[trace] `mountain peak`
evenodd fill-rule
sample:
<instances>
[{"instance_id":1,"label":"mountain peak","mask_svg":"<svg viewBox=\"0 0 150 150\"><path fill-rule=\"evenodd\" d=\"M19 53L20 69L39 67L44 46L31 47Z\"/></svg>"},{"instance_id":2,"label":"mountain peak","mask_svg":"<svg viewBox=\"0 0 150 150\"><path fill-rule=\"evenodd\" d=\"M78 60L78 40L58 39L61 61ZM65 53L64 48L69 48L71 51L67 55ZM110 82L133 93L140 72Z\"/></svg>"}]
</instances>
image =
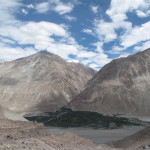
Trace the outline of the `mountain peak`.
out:
<instances>
[{"instance_id":1,"label":"mountain peak","mask_svg":"<svg viewBox=\"0 0 150 150\"><path fill-rule=\"evenodd\" d=\"M51 55L55 55L51 53L46 50L44 50L37 53L42 54Z\"/></svg>"},{"instance_id":2,"label":"mountain peak","mask_svg":"<svg viewBox=\"0 0 150 150\"><path fill-rule=\"evenodd\" d=\"M131 116L133 115L138 116L150 116L150 99L149 101L150 93L150 83L149 85L150 77L150 49L146 50L138 53L124 58L115 59L105 66L93 76L93 78L86 84L86 88L77 96L71 101L70 105L73 110L84 111L95 111L99 113L110 114L123 114Z\"/></svg>"},{"instance_id":3,"label":"mountain peak","mask_svg":"<svg viewBox=\"0 0 150 150\"><path fill-rule=\"evenodd\" d=\"M71 65L58 55L52 54L46 51L42 51L37 53L10 63L6 65L5 64L0 66L0 74L1 72L0 81L0 91L5 91L0 93L0 98L1 96L0 102L5 107L14 111L21 112L34 112L39 111L44 112L55 111L61 107L65 105L76 95L82 90L89 79L93 76L93 72L89 71L87 68L81 67L75 65ZM5 87L7 86L9 90ZM6 93L5 88L7 91Z\"/></svg>"}]
</instances>

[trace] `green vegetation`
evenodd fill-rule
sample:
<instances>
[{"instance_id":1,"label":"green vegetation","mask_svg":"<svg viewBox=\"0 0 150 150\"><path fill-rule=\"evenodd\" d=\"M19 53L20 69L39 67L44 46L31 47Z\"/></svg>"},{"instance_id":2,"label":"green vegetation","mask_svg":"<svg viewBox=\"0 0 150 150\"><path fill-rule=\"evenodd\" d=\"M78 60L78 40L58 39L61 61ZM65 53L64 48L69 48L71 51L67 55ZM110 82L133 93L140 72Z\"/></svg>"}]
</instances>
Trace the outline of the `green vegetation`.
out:
<instances>
[{"instance_id":1,"label":"green vegetation","mask_svg":"<svg viewBox=\"0 0 150 150\"><path fill-rule=\"evenodd\" d=\"M71 109L62 108L61 110L53 113L48 113L48 115L46 116L39 116L27 117L25 118L31 121L35 121L44 123L46 126L59 127L89 127L98 128L111 129L120 127L126 125L126 126L135 125L135 126L142 125L141 121L140 121L136 119L130 119L113 115L115 116L110 116L99 114L95 112L91 112L75 111L69 110Z\"/></svg>"}]
</instances>

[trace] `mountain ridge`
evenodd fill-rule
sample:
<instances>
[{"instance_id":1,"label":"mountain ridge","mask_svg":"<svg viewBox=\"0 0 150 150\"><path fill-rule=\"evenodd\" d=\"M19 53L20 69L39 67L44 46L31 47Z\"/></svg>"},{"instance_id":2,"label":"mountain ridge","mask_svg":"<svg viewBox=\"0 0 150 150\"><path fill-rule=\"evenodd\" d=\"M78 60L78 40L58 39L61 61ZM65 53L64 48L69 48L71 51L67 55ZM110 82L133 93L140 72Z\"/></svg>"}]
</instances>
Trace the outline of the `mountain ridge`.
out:
<instances>
[{"instance_id":1,"label":"mountain ridge","mask_svg":"<svg viewBox=\"0 0 150 150\"><path fill-rule=\"evenodd\" d=\"M138 116L150 116L150 98L149 100L150 94L150 83L149 85L150 77L150 49L138 53L124 58L115 59L105 66L93 76L91 80L88 81L84 90L78 95L70 102L70 107L74 110L90 111L94 111L99 113L110 114L121 114Z\"/></svg>"},{"instance_id":2,"label":"mountain ridge","mask_svg":"<svg viewBox=\"0 0 150 150\"><path fill-rule=\"evenodd\" d=\"M96 72L92 69L87 70L86 67L79 67L79 68L75 65L69 63L62 59L61 57L50 53L45 51L43 52L39 52L30 56L26 57L6 63L1 63L0 68L0 101L4 107L8 107L11 110L19 112L34 111L56 111L60 107L65 105L78 93L79 93L86 83Z\"/></svg>"}]
</instances>

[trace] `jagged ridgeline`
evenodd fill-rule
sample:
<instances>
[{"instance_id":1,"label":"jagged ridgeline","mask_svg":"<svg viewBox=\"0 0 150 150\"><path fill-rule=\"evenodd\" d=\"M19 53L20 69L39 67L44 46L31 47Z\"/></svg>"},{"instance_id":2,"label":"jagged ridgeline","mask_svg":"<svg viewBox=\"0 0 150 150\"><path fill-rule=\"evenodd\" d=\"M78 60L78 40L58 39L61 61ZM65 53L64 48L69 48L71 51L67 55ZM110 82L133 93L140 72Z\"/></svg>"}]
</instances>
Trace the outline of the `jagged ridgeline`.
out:
<instances>
[{"instance_id":1,"label":"jagged ridgeline","mask_svg":"<svg viewBox=\"0 0 150 150\"><path fill-rule=\"evenodd\" d=\"M5 62L0 64L0 101L1 105L14 111L19 112L25 112L23 113L42 111L42 112L49 111L49 112L54 111L70 102L71 99L81 91L89 79L95 74L95 70L87 67L80 63L71 63L67 62L60 57L56 55L50 53L46 51L42 51L33 55L13 61L9 62Z\"/></svg>"}]
</instances>

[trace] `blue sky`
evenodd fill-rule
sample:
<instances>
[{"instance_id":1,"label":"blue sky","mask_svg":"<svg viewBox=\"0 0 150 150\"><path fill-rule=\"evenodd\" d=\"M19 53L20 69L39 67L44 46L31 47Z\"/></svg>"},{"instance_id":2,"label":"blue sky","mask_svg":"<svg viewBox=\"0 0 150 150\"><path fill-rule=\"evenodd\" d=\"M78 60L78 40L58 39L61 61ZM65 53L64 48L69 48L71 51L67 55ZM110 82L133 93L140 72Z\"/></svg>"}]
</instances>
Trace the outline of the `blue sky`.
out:
<instances>
[{"instance_id":1,"label":"blue sky","mask_svg":"<svg viewBox=\"0 0 150 150\"><path fill-rule=\"evenodd\" d=\"M146 49L150 47L150 0L0 0L0 61L8 61L33 54L42 50L46 50L50 52L58 55L68 61L81 62L86 65L98 70L113 59L115 58L124 57Z\"/></svg>"}]
</instances>

